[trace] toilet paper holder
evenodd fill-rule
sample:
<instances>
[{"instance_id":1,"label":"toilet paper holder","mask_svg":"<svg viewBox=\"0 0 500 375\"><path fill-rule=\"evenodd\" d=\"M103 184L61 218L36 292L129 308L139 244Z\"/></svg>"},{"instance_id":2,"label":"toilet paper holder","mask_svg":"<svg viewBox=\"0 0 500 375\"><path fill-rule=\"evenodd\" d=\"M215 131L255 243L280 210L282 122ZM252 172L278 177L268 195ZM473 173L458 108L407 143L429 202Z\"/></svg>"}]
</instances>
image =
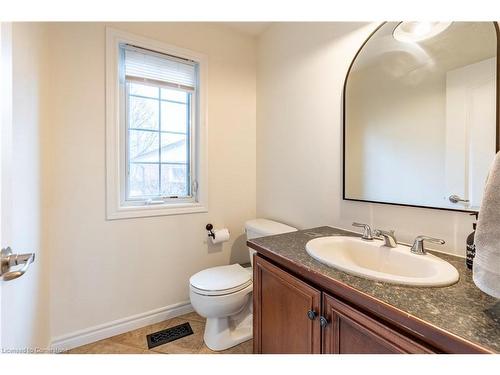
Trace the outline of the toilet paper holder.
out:
<instances>
[{"instance_id":1,"label":"toilet paper holder","mask_svg":"<svg viewBox=\"0 0 500 375\"><path fill-rule=\"evenodd\" d=\"M206 229L208 232L208 237L212 237L215 241L215 233L213 231L213 225L209 223L209 224L206 225Z\"/></svg>"}]
</instances>

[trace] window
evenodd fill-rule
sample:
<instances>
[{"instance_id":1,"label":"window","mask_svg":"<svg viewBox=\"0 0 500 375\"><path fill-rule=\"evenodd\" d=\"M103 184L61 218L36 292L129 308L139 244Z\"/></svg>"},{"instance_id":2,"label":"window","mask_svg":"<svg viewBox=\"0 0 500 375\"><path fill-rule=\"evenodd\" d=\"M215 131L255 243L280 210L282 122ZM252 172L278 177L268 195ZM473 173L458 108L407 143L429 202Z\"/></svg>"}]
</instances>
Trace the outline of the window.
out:
<instances>
[{"instance_id":1,"label":"window","mask_svg":"<svg viewBox=\"0 0 500 375\"><path fill-rule=\"evenodd\" d=\"M162 215L197 212L206 212L206 193L204 188L206 164L204 141L203 87L204 57L153 41L108 29L107 36L107 208L109 219L143 216Z\"/></svg>"},{"instance_id":2,"label":"window","mask_svg":"<svg viewBox=\"0 0 500 375\"><path fill-rule=\"evenodd\" d=\"M197 63L159 54L127 45L121 45L123 80L125 84L126 131L126 162L125 201L129 203L136 202L163 202L169 199L192 198L196 186L191 174L192 168L191 147L193 143L190 139L196 101Z\"/></svg>"}]
</instances>

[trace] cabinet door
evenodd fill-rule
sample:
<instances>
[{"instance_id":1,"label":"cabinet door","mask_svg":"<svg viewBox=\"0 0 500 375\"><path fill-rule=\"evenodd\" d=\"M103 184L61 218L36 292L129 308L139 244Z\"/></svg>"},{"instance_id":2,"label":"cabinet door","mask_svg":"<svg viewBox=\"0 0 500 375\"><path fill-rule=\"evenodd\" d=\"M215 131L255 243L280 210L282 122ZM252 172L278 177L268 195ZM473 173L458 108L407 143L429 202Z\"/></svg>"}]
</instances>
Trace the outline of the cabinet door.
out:
<instances>
[{"instance_id":1,"label":"cabinet door","mask_svg":"<svg viewBox=\"0 0 500 375\"><path fill-rule=\"evenodd\" d=\"M416 342L392 329L331 296L323 294L323 315L327 321L323 331L323 353L334 354L390 354L413 353L431 353L432 351Z\"/></svg>"},{"instance_id":2,"label":"cabinet door","mask_svg":"<svg viewBox=\"0 0 500 375\"><path fill-rule=\"evenodd\" d=\"M291 353L301 353L305 354L320 353L321 337L320 339L321 330L319 322L321 295L319 291L260 257L256 255L254 262L254 352L270 354Z\"/></svg>"}]
</instances>

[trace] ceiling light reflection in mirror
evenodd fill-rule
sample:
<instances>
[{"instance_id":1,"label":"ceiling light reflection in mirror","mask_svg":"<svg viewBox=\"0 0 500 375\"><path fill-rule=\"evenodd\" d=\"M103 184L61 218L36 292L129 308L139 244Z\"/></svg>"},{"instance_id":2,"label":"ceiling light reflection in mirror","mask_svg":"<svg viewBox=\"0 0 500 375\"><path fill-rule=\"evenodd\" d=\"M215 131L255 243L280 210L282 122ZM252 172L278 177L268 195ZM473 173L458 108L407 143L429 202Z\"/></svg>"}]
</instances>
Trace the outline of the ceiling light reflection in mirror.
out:
<instances>
[{"instance_id":1,"label":"ceiling light reflection in mirror","mask_svg":"<svg viewBox=\"0 0 500 375\"><path fill-rule=\"evenodd\" d=\"M393 32L393 37L397 40L401 42L412 43L421 41L429 39L441 33L447 29L453 22L430 22L404 21L397 25Z\"/></svg>"}]
</instances>

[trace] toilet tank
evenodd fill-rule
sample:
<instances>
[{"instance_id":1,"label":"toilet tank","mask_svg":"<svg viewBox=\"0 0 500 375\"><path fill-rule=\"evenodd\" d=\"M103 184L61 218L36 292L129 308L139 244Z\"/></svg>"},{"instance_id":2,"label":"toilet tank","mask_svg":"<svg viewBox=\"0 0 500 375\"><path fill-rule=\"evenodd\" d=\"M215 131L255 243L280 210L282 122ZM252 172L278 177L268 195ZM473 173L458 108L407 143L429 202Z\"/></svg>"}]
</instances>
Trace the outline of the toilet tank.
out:
<instances>
[{"instance_id":1,"label":"toilet tank","mask_svg":"<svg viewBox=\"0 0 500 375\"><path fill-rule=\"evenodd\" d=\"M245 228L247 240L272 235L280 234L297 231L297 228L292 227L285 224L270 220L266 219L260 219L256 219L250 220L245 223ZM253 255L256 251L248 247L251 263L253 268Z\"/></svg>"}]
</instances>

